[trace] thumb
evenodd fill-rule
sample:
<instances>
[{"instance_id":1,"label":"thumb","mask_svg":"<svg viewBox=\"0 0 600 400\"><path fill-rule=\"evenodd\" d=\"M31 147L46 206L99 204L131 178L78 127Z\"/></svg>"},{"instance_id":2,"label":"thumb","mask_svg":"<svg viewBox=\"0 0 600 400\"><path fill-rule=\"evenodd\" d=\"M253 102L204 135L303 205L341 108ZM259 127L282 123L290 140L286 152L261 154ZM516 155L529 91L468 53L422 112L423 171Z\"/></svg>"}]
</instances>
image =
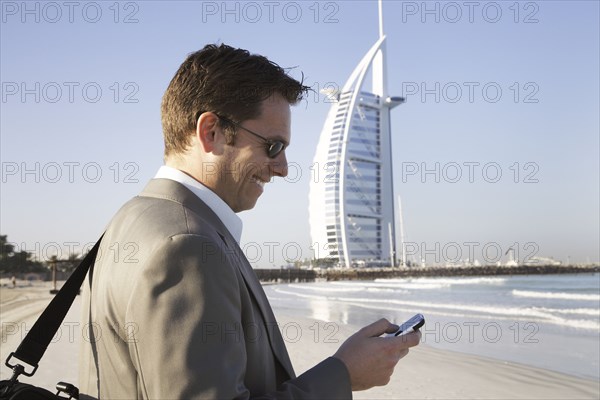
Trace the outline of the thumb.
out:
<instances>
[{"instance_id":1,"label":"thumb","mask_svg":"<svg viewBox=\"0 0 600 400\"><path fill-rule=\"evenodd\" d=\"M396 326L386 319L383 318L371 324L364 327L360 330L361 336L368 337L377 337L394 329Z\"/></svg>"}]
</instances>

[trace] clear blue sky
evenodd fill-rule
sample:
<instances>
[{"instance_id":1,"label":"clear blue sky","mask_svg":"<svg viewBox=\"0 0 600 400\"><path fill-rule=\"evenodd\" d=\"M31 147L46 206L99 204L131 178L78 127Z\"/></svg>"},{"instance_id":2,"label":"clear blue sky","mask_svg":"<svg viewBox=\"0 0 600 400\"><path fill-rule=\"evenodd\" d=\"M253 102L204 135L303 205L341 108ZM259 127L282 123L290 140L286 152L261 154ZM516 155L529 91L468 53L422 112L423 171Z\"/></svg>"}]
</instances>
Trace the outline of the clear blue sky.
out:
<instances>
[{"instance_id":1,"label":"clear blue sky","mask_svg":"<svg viewBox=\"0 0 600 400\"><path fill-rule=\"evenodd\" d=\"M428 2L384 1L390 93L407 97L407 103L393 110L392 120L395 190L402 198L406 234L416 258L425 257L428 263L472 255L482 263L515 244L520 258L535 255L579 262L599 260L599 5L598 1L476 2ZM341 87L359 60L378 37L376 1L224 2L161 1L57 3L2 1L1 42L1 233L42 258L58 247L63 254L96 239L120 205L139 192L162 163L162 142L159 107L162 94L185 55L208 43L221 42L263 54L285 67L297 67L291 72L319 90L328 84ZM256 266L282 265L284 257L311 257L308 218L308 190L315 147L329 107L322 95L313 95L293 110L292 145L289 149L290 177L270 183L255 209L241 214L244 223L243 246Z\"/></svg>"}]
</instances>

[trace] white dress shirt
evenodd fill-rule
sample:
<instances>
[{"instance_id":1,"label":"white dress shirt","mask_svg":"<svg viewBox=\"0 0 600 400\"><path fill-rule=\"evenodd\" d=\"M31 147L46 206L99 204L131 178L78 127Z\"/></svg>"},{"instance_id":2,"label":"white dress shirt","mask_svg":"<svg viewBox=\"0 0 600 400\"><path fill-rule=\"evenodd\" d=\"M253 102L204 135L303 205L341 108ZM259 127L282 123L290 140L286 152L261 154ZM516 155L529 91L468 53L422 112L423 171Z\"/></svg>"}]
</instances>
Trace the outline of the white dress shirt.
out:
<instances>
[{"instance_id":1,"label":"white dress shirt","mask_svg":"<svg viewBox=\"0 0 600 400\"><path fill-rule=\"evenodd\" d=\"M243 222L229 206L216 194L211 190L187 174L177 169L167 166L161 166L154 178L169 179L180 183L190 190L202 200L218 217L229 231L233 237L239 244L241 237Z\"/></svg>"}]
</instances>

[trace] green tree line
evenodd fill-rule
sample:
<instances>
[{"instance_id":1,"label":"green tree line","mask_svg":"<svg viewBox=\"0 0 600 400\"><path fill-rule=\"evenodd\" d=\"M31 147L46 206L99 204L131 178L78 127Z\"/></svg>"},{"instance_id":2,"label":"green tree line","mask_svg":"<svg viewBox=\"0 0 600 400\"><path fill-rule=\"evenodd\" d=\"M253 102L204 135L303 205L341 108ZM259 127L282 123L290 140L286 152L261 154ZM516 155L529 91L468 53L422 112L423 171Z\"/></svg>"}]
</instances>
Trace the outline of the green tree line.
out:
<instances>
[{"instance_id":1,"label":"green tree line","mask_svg":"<svg viewBox=\"0 0 600 400\"><path fill-rule=\"evenodd\" d=\"M56 263L57 270L70 272L77 266L80 261L79 256L72 254L65 260L59 259L53 255L48 261L44 262L34 260L32 253L25 251L16 251L15 246L7 240L7 235L0 235L0 273L5 274L18 274L35 272L40 273L47 272L52 263Z\"/></svg>"}]
</instances>

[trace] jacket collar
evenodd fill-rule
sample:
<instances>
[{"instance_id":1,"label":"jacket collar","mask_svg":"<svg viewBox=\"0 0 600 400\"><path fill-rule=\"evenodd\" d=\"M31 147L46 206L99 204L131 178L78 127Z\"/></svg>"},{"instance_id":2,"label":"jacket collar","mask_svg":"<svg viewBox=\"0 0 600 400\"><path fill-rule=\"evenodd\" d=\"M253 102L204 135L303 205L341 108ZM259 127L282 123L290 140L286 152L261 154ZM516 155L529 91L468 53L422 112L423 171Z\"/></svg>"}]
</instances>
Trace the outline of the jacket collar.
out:
<instances>
[{"instance_id":1,"label":"jacket collar","mask_svg":"<svg viewBox=\"0 0 600 400\"><path fill-rule=\"evenodd\" d=\"M159 198L176 202L189 209L201 215L222 235L227 232L227 228L210 207L191 191L181 184L170 179L151 179L139 196L146 197L150 197Z\"/></svg>"}]
</instances>

